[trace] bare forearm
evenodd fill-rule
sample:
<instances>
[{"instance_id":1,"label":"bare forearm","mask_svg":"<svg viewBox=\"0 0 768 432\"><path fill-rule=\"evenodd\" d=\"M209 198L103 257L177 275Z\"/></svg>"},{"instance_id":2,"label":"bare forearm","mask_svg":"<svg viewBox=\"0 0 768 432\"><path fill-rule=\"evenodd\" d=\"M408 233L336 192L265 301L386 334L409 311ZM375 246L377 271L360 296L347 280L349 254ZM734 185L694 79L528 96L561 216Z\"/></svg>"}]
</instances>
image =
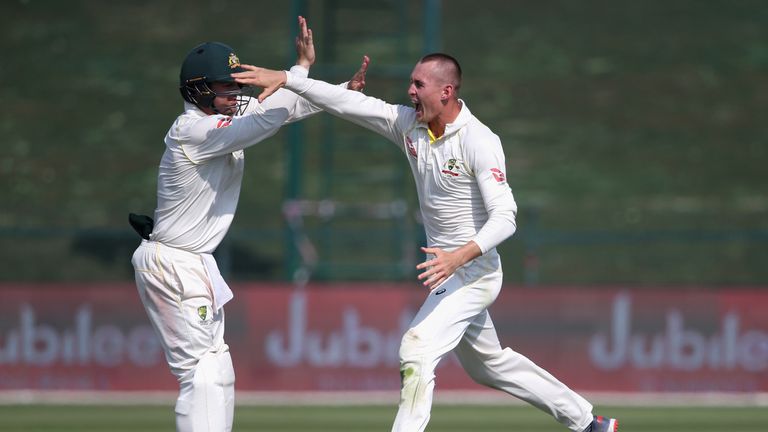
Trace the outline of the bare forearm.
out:
<instances>
[{"instance_id":1,"label":"bare forearm","mask_svg":"<svg viewBox=\"0 0 768 432\"><path fill-rule=\"evenodd\" d=\"M481 249L475 241L470 240L469 242L457 249L452 252L455 256L457 268L462 266L467 263L482 255Z\"/></svg>"}]
</instances>

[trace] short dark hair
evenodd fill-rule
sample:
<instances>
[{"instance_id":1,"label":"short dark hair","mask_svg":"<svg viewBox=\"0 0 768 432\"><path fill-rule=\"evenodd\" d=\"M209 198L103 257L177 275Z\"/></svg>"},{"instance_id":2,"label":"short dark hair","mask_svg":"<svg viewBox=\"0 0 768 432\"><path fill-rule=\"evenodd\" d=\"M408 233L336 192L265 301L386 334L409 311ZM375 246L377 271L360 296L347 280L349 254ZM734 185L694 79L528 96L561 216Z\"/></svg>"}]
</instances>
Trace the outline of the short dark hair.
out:
<instances>
[{"instance_id":1,"label":"short dark hair","mask_svg":"<svg viewBox=\"0 0 768 432\"><path fill-rule=\"evenodd\" d=\"M444 53L433 53L423 56L419 61L419 63L424 63L432 61L439 62L449 76L445 78L450 80L457 92L460 87L462 78L462 71L459 62L453 57Z\"/></svg>"}]
</instances>

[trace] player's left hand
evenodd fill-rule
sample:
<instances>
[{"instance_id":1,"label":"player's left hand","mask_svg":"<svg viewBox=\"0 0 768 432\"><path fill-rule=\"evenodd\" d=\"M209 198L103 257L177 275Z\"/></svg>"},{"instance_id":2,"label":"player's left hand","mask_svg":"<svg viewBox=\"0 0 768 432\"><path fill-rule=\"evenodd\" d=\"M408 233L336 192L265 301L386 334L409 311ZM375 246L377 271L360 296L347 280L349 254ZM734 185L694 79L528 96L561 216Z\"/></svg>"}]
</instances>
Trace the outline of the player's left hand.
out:
<instances>
[{"instance_id":1,"label":"player's left hand","mask_svg":"<svg viewBox=\"0 0 768 432\"><path fill-rule=\"evenodd\" d=\"M296 64L306 67L307 69L314 64L316 58L314 45L313 42L313 37L312 30L308 28L306 20L303 16L298 16L299 29L299 33L296 38L295 41L297 53L297 60Z\"/></svg>"},{"instance_id":2,"label":"player's left hand","mask_svg":"<svg viewBox=\"0 0 768 432\"><path fill-rule=\"evenodd\" d=\"M434 255L434 258L426 260L415 267L419 270L427 269L417 276L419 280L423 280L422 284L431 290L438 286L454 273L456 269L465 263L460 253L456 252L449 252L439 248L434 248L420 247L424 253Z\"/></svg>"},{"instance_id":3,"label":"player's left hand","mask_svg":"<svg viewBox=\"0 0 768 432\"><path fill-rule=\"evenodd\" d=\"M366 74L370 61L369 57L364 55L360 69L355 73L348 83L347 86L348 89L356 91L362 91L365 86L365 78Z\"/></svg>"}]
</instances>

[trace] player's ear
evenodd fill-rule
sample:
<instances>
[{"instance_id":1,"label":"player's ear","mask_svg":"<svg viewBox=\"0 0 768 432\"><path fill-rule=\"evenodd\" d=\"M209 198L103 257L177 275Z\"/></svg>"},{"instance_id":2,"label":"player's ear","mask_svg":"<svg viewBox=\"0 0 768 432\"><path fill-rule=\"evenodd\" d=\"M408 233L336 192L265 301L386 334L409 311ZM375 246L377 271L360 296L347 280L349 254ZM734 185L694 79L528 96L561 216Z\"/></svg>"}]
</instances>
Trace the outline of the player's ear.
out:
<instances>
[{"instance_id":1,"label":"player's ear","mask_svg":"<svg viewBox=\"0 0 768 432\"><path fill-rule=\"evenodd\" d=\"M455 90L452 84L446 84L443 88L441 92L441 100L445 102L446 101L450 99L455 95Z\"/></svg>"}]
</instances>

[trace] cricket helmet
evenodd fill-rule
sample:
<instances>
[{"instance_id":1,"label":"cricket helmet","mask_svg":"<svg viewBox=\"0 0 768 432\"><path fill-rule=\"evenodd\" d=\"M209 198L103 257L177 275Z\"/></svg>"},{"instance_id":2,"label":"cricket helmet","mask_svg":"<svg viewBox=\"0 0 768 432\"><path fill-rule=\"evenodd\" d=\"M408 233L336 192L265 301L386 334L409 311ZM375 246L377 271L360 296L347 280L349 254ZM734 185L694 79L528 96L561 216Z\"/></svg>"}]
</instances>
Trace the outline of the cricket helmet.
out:
<instances>
[{"instance_id":1,"label":"cricket helmet","mask_svg":"<svg viewBox=\"0 0 768 432\"><path fill-rule=\"evenodd\" d=\"M214 98L218 96L238 96L238 114L242 112L247 104L248 98L243 96L242 86L237 90L216 93L211 89L211 84L217 82L229 83L234 81L230 74L236 72L241 72L245 70L241 67L239 59L231 47L219 42L206 42L197 46L190 51L183 62L180 73L180 92L185 101L192 103L201 108L211 108L216 111L213 105Z\"/></svg>"}]
</instances>

